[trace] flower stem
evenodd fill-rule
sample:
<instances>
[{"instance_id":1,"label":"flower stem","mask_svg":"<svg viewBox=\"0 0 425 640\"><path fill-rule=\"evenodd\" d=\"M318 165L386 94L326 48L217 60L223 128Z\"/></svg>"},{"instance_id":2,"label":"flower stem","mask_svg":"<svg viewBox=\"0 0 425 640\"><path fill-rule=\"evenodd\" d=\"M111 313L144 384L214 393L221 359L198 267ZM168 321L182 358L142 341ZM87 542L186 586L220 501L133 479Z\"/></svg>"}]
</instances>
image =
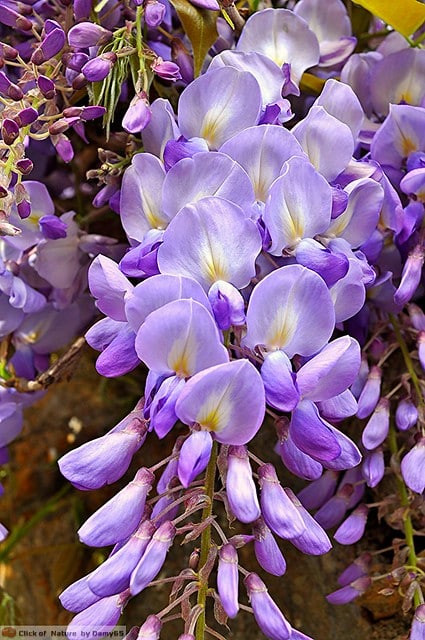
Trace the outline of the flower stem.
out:
<instances>
[{"instance_id":1,"label":"flower stem","mask_svg":"<svg viewBox=\"0 0 425 640\"><path fill-rule=\"evenodd\" d=\"M417 558L415 549L413 525L411 520L409 498L407 490L403 480L397 475L396 478L401 504L405 510L403 517L404 532L406 543L409 549L408 564L412 568L417 569ZM398 447L395 428L393 422L391 422L389 433L389 443L391 454L395 457L398 453ZM415 590L414 601L416 607L421 604L420 594Z\"/></svg>"},{"instance_id":2,"label":"flower stem","mask_svg":"<svg viewBox=\"0 0 425 640\"><path fill-rule=\"evenodd\" d=\"M212 450L206 473L205 482L205 493L210 499L208 505L203 509L202 516L202 520L211 517L213 509L213 502L218 448L216 440L214 441ZM196 640L204 640L205 636L206 616L205 607L208 588L208 580L200 579L197 604L201 606L202 610L198 618L196 628ZM211 524L202 532L201 543L201 549L199 563L200 569L204 566L207 560L211 544Z\"/></svg>"}]
</instances>

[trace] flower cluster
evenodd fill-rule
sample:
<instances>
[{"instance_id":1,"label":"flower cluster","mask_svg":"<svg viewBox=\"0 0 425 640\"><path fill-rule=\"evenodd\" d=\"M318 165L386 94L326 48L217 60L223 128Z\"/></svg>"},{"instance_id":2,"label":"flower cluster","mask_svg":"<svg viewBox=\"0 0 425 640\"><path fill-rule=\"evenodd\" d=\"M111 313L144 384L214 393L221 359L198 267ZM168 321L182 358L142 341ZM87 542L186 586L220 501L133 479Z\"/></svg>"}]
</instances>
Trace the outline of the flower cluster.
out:
<instances>
[{"instance_id":1,"label":"flower cluster","mask_svg":"<svg viewBox=\"0 0 425 640\"><path fill-rule=\"evenodd\" d=\"M254 568L241 566L238 550L249 545L261 570L276 576L284 575L287 566L278 541L288 541L304 554L321 555L331 550L330 529L337 544L353 545L363 537L371 505L366 502L366 488L374 489L384 476L389 454L400 492L379 503L379 513L404 533L398 565L387 573L387 593L400 586L406 595L403 609L415 608L411 640L424 636L423 571L413 535L424 530L421 514L425 484L424 392L418 371L425 368L425 315L419 307L425 251L425 52L390 29L370 25L370 50L354 54L357 42L344 4L339 0L310 0L299 0L292 9L263 9L244 21L230 2L227 17L236 15L234 33L218 18L219 34L207 56L202 74L193 79L199 60L195 45L191 56L187 21L168 2L100 3L100 21L88 22L91 3L73 1L75 24L66 31L49 17L40 31L17 13L9 0L0 18L27 33L26 56L3 47L3 56L24 71L15 83L2 71L4 168L15 176L4 184L4 203L15 202L7 217L2 296L5 313L3 336L13 335L9 369L28 379L41 367L37 362L77 333L88 319L85 274L97 308L105 317L89 328L85 339L99 353L96 369L103 377L121 376L142 365L147 372L144 392L134 409L107 433L60 458L60 471L77 489L90 490L114 483L125 475L138 451L152 439L176 434L163 460L137 470L132 480L87 520L79 530L80 541L92 547L113 546L106 561L61 594L62 606L76 614L68 629L69 637L94 637L115 627L126 604L153 583L172 583L169 605L152 615L129 637L157 639L168 619L182 619L182 640L201 639L211 628L207 604L213 599L215 620L223 625L242 608L252 612L261 631L272 640L307 640L307 636L290 625ZM26 138L50 137L63 160L58 144L71 145L65 134L71 128L84 137L83 123L110 111L105 120L108 130L119 98L124 100L131 75L135 96L128 96L121 127L142 139L133 138L123 158L103 152L111 165L89 174L105 183L96 200L117 210L129 244L125 253L109 239L79 231L71 211L57 218L42 184L20 180ZM339 578L340 588L327 599L341 605L365 592L374 579L371 554L362 554ZM201 538L178 577L157 579L173 543L192 544ZM48 109L64 80L75 93L90 83L91 106ZM151 101L153 74L179 87L178 100L159 97ZM288 471L310 483L297 495L280 483L278 459ZM267 430L275 455L263 460L253 451L258 430ZM9 387L4 405L6 422L24 404ZM76 307L76 316L65 338L60 314ZM390 370L401 354L406 374L394 382ZM305 77L321 89L315 100L304 93ZM222 522L236 520L243 532L231 536ZM52 69L53 95L46 97L41 87ZM214 0L202 1L200 12L219 9ZM177 15L188 33L174 33ZM241 602L239 574L250 606ZM347 417L362 429L347 428Z\"/></svg>"}]
</instances>

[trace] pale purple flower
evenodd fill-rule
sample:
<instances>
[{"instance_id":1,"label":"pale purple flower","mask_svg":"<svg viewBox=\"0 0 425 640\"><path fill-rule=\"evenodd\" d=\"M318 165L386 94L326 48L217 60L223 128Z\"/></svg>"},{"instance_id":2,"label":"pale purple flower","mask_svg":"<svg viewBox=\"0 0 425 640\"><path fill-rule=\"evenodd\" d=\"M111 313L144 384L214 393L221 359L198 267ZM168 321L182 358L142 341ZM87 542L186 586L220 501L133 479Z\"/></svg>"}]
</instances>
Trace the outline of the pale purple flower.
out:
<instances>
[{"instance_id":1,"label":"pale purple flower","mask_svg":"<svg viewBox=\"0 0 425 640\"><path fill-rule=\"evenodd\" d=\"M268 591L265 585L256 573L250 573L244 580L250 602L253 609L255 619L262 632L271 640L290 640L292 631L291 627L284 616L268 593Z\"/></svg>"},{"instance_id":2,"label":"pale purple flower","mask_svg":"<svg viewBox=\"0 0 425 640\"><path fill-rule=\"evenodd\" d=\"M69 639L76 638L79 640L96 638L110 633L117 623L123 610L129 599L129 594L126 592L101 599L76 615L68 626L66 632Z\"/></svg>"},{"instance_id":3,"label":"pale purple flower","mask_svg":"<svg viewBox=\"0 0 425 640\"><path fill-rule=\"evenodd\" d=\"M364 593L369 588L372 583L370 578L367 576L362 576L348 584L326 596L326 600L332 604L337 605L347 604Z\"/></svg>"},{"instance_id":4,"label":"pale purple flower","mask_svg":"<svg viewBox=\"0 0 425 640\"><path fill-rule=\"evenodd\" d=\"M239 521L246 523L252 522L260 517L260 509L255 484L252 475L252 470L249 461L247 450L245 446L230 446L228 452L227 463L226 486L226 493L230 508L233 513Z\"/></svg>"},{"instance_id":5,"label":"pale purple flower","mask_svg":"<svg viewBox=\"0 0 425 640\"><path fill-rule=\"evenodd\" d=\"M294 538L301 535L305 531L306 527L301 516L292 502L283 489L280 484L275 470L272 464L268 463L263 465L258 469L259 479L261 490L261 496L260 500L262 515L266 523L279 537L286 538Z\"/></svg>"},{"instance_id":6,"label":"pale purple flower","mask_svg":"<svg viewBox=\"0 0 425 640\"><path fill-rule=\"evenodd\" d=\"M389 431L390 420L389 409L390 408L389 401L385 398L381 398L378 403L372 415L369 419L362 433L362 442L365 448L369 450L373 450L382 444L387 436Z\"/></svg>"},{"instance_id":7,"label":"pale purple flower","mask_svg":"<svg viewBox=\"0 0 425 640\"><path fill-rule=\"evenodd\" d=\"M139 133L149 124L151 117L151 111L148 99L145 92L140 92L135 95L130 104L122 120L122 126L127 132L135 134Z\"/></svg>"},{"instance_id":8,"label":"pale purple flower","mask_svg":"<svg viewBox=\"0 0 425 640\"><path fill-rule=\"evenodd\" d=\"M341 544L347 545L354 544L360 540L364 533L369 509L364 503L358 506L338 528L334 535L335 540Z\"/></svg>"},{"instance_id":9,"label":"pale purple flower","mask_svg":"<svg viewBox=\"0 0 425 640\"><path fill-rule=\"evenodd\" d=\"M231 618L235 618L239 610L238 595L239 574L238 565L238 558L236 550L232 544L225 544L220 548L217 575L217 588L221 603L226 614Z\"/></svg>"},{"instance_id":10,"label":"pale purple flower","mask_svg":"<svg viewBox=\"0 0 425 640\"><path fill-rule=\"evenodd\" d=\"M374 410L380 398L381 386L382 371L378 366L373 366L370 370L368 377L364 386L358 399L358 404L357 417L362 419L368 417Z\"/></svg>"},{"instance_id":11,"label":"pale purple flower","mask_svg":"<svg viewBox=\"0 0 425 640\"><path fill-rule=\"evenodd\" d=\"M253 525L253 532L255 536L254 546L254 550L257 561L264 570L273 575L280 576L286 572L286 562L270 529L265 523L263 518L259 518Z\"/></svg>"},{"instance_id":12,"label":"pale purple flower","mask_svg":"<svg viewBox=\"0 0 425 640\"><path fill-rule=\"evenodd\" d=\"M410 640L423 640L425 631L425 605L421 604L416 608L415 613L412 624L410 635Z\"/></svg>"},{"instance_id":13,"label":"pale purple flower","mask_svg":"<svg viewBox=\"0 0 425 640\"><path fill-rule=\"evenodd\" d=\"M160 570L165 560L166 555L172 543L176 533L176 527L168 520L161 524L153 536L139 562L131 574L130 585L130 589L132 596L136 595L146 588L150 582L154 579Z\"/></svg>"},{"instance_id":14,"label":"pale purple flower","mask_svg":"<svg viewBox=\"0 0 425 640\"><path fill-rule=\"evenodd\" d=\"M403 458L401 462L401 473L406 484L411 490L421 494L425 488L425 438L421 438L417 443Z\"/></svg>"},{"instance_id":15,"label":"pale purple flower","mask_svg":"<svg viewBox=\"0 0 425 640\"><path fill-rule=\"evenodd\" d=\"M209 431L193 431L183 444L180 451L178 462L178 476L183 486L187 488L196 477L200 473L207 467L210 458L213 442Z\"/></svg>"}]
</instances>

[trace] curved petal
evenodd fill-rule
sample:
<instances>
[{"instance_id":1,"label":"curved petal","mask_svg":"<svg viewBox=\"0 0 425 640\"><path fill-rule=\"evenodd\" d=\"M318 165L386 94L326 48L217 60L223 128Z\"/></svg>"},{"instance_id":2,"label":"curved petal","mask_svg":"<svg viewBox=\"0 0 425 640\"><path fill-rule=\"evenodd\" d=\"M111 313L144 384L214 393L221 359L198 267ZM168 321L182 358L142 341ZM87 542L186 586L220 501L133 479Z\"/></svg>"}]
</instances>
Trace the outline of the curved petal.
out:
<instances>
[{"instance_id":1,"label":"curved petal","mask_svg":"<svg viewBox=\"0 0 425 640\"><path fill-rule=\"evenodd\" d=\"M269 350L282 349L290 359L295 354L307 356L312 355L321 349L329 339L334 328L334 308L329 292L322 278L312 271L298 265L287 265L267 275L255 288L250 299L247 312L247 334L242 342L252 349L257 345L265 345ZM321 311L320 316L316 313L319 306Z\"/></svg>"},{"instance_id":2,"label":"curved petal","mask_svg":"<svg viewBox=\"0 0 425 640\"><path fill-rule=\"evenodd\" d=\"M305 156L304 152L296 139L291 132L282 127L266 124L248 128L229 139L219 150L227 154L239 163L245 170L250 178L254 188L256 200L265 202L271 185L280 174L284 163L293 156Z\"/></svg>"},{"instance_id":3,"label":"curved petal","mask_svg":"<svg viewBox=\"0 0 425 640\"><path fill-rule=\"evenodd\" d=\"M199 373L188 381L176 404L176 413L180 420L186 424L199 423L203 429L213 432L213 438L224 444L240 445L245 444L252 439L260 427L264 417L265 407L265 397L263 384L260 375L253 365L247 360L238 360L212 367Z\"/></svg>"},{"instance_id":4,"label":"curved petal","mask_svg":"<svg viewBox=\"0 0 425 640\"><path fill-rule=\"evenodd\" d=\"M164 181L162 203L165 214L171 219L186 205L197 201L208 196L216 196L224 198L238 205L244 210L249 210L253 205L255 197L252 185L246 173L239 164L223 153L200 152L196 154L191 158L184 158L174 165L167 174Z\"/></svg>"},{"instance_id":5,"label":"curved petal","mask_svg":"<svg viewBox=\"0 0 425 640\"><path fill-rule=\"evenodd\" d=\"M90 266L88 274L90 290L93 296L97 298L96 305L104 314L117 321L125 321L124 303L125 297L131 293L133 286L119 269L118 264L106 256L98 255L94 260Z\"/></svg>"},{"instance_id":6,"label":"curved petal","mask_svg":"<svg viewBox=\"0 0 425 640\"><path fill-rule=\"evenodd\" d=\"M269 251L273 255L280 255L284 249L295 247L302 238L312 238L317 234L322 233L327 229L331 219L332 201L332 191L327 181L315 169L311 163L301 157L293 157L286 162L282 169L281 177L277 178L271 187L263 215L263 219L270 233L272 244ZM314 206L310 205L314 199Z\"/></svg>"},{"instance_id":7,"label":"curved petal","mask_svg":"<svg viewBox=\"0 0 425 640\"><path fill-rule=\"evenodd\" d=\"M260 88L254 76L247 72L242 72L232 67L225 67L216 69L199 77L187 87L180 96L178 121L182 133L186 138L197 137L205 138L211 149L218 149L226 140L247 127L257 124L262 105L262 100Z\"/></svg>"},{"instance_id":8,"label":"curved petal","mask_svg":"<svg viewBox=\"0 0 425 640\"><path fill-rule=\"evenodd\" d=\"M316 106L321 106L331 115L350 127L354 140L356 141L363 123L364 115L363 109L355 93L349 85L333 79L326 80L326 82L320 95L313 104Z\"/></svg>"},{"instance_id":9,"label":"curved petal","mask_svg":"<svg viewBox=\"0 0 425 640\"><path fill-rule=\"evenodd\" d=\"M293 128L292 132L299 142L314 166L328 181L334 180L347 166L352 156L354 149L354 142L350 128L325 110L322 106L313 106L307 116Z\"/></svg>"},{"instance_id":10,"label":"curved petal","mask_svg":"<svg viewBox=\"0 0 425 640\"><path fill-rule=\"evenodd\" d=\"M161 198L162 186L165 175L165 170L160 160L156 157L147 153L139 153L134 156L132 164L124 173L121 190L120 210L121 220L125 231L130 239L142 242L147 232L151 229L164 229L167 225L169 220L161 208Z\"/></svg>"},{"instance_id":11,"label":"curved petal","mask_svg":"<svg viewBox=\"0 0 425 640\"><path fill-rule=\"evenodd\" d=\"M284 9L266 9L260 12L255 13L249 18L245 25L237 45L237 50L247 52L254 51L262 54L273 60L280 68L285 63L290 64L293 80L297 85L305 69L317 64L319 60L319 46L316 36L310 29L304 19L297 16L294 12Z\"/></svg>"},{"instance_id":12,"label":"curved petal","mask_svg":"<svg viewBox=\"0 0 425 640\"><path fill-rule=\"evenodd\" d=\"M164 233L163 242L158 251L158 265L161 273L189 276L196 279L207 291L216 280L223 280L231 283L238 288L244 288L255 274L255 260L261 249L261 239L260 234L254 222L246 218L242 210L236 205L222 198L210 197L186 206L177 215Z\"/></svg>"},{"instance_id":13,"label":"curved petal","mask_svg":"<svg viewBox=\"0 0 425 640\"><path fill-rule=\"evenodd\" d=\"M186 378L208 367L228 361L228 354L226 348L221 344L218 330L212 317L205 307L191 299L184 299L170 302L150 314L138 331L136 338L135 347L139 358L154 372L169 375L174 373L181 377Z\"/></svg>"}]
</instances>

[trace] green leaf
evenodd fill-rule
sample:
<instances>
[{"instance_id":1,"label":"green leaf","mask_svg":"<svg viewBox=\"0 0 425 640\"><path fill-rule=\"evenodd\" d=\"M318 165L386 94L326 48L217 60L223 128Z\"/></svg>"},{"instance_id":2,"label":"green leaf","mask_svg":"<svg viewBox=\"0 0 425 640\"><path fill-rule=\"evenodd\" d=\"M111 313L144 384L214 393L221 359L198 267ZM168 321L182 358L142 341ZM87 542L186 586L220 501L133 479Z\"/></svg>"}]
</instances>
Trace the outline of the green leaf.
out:
<instances>
[{"instance_id":1,"label":"green leaf","mask_svg":"<svg viewBox=\"0 0 425 640\"><path fill-rule=\"evenodd\" d=\"M214 43L218 36L216 27L216 23L218 12L202 9L193 5L187 0L170 0L176 10L183 27L192 44L194 59L194 68L195 78L199 75L207 52Z\"/></svg>"},{"instance_id":2,"label":"green leaf","mask_svg":"<svg viewBox=\"0 0 425 640\"><path fill-rule=\"evenodd\" d=\"M374 15L378 17L391 26L397 31L407 38L413 34L425 21L425 5L416 0L351 0L356 4L360 5Z\"/></svg>"}]
</instances>

